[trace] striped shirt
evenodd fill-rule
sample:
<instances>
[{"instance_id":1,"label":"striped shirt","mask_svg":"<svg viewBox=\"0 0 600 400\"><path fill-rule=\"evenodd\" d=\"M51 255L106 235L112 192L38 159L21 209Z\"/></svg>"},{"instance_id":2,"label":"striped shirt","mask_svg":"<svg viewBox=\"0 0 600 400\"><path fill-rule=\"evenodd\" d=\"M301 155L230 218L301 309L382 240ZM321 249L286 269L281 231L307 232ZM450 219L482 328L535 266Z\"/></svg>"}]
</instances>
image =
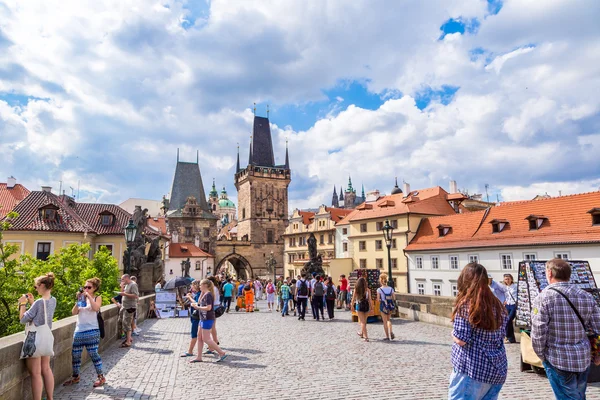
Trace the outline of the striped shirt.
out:
<instances>
[{"instance_id":1,"label":"striped shirt","mask_svg":"<svg viewBox=\"0 0 600 400\"><path fill-rule=\"evenodd\" d=\"M542 360L546 360L556 368L567 372L583 372L589 367L591 360L590 345L587 336L579 319L565 298L551 288L555 288L565 294L577 309L586 324L587 328L595 333L600 333L600 310L593 297L578 287L565 282L552 283L542 291L533 301L531 337L534 351Z\"/></svg>"}]
</instances>

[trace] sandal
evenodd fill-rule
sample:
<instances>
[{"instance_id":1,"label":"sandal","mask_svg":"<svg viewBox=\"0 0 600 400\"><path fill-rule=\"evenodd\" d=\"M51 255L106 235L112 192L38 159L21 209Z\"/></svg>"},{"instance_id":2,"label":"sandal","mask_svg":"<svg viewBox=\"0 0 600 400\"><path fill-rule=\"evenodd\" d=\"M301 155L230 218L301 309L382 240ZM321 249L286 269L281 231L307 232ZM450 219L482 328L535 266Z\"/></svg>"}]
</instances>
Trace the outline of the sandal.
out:
<instances>
[{"instance_id":1,"label":"sandal","mask_svg":"<svg viewBox=\"0 0 600 400\"><path fill-rule=\"evenodd\" d=\"M395 338L395 337L394 333L391 333L391 340L394 340Z\"/></svg>"},{"instance_id":2,"label":"sandal","mask_svg":"<svg viewBox=\"0 0 600 400\"><path fill-rule=\"evenodd\" d=\"M102 386L106 383L106 380L104 376L103 375L99 375L97 380L94 382L93 387L97 387Z\"/></svg>"},{"instance_id":3,"label":"sandal","mask_svg":"<svg viewBox=\"0 0 600 400\"><path fill-rule=\"evenodd\" d=\"M127 342L123 342L120 346L122 348L127 348L131 347L131 345L126 343Z\"/></svg>"},{"instance_id":4,"label":"sandal","mask_svg":"<svg viewBox=\"0 0 600 400\"><path fill-rule=\"evenodd\" d=\"M193 359L194 360L190 360L189 363L199 363L203 362L203 360Z\"/></svg>"},{"instance_id":5,"label":"sandal","mask_svg":"<svg viewBox=\"0 0 600 400\"><path fill-rule=\"evenodd\" d=\"M365 342L369 342L369 339L368 338L364 338L363 339Z\"/></svg>"},{"instance_id":6,"label":"sandal","mask_svg":"<svg viewBox=\"0 0 600 400\"><path fill-rule=\"evenodd\" d=\"M80 381L80 376L76 376L78 377L73 377L65 382L64 381L63 386L70 386L76 384L78 384Z\"/></svg>"},{"instance_id":7,"label":"sandal","mask_svg":"<svg viewBox=\"0 0 600 400\"><path fill-rule=\"evenodd\" d=\"M356 332L359 337L362 338L363 338L363 337L362 333L361 333L357 331L358 332Z\"/></svg>"},{"instance_id":8,"label":"sandal","mask_svg":"<svg viewBox=\"0 0 600 400\"><path fill-rule=\"evenodd\" d=\"M183 353L179 356L182 357L187 357L192 356L195 354L184 352L186 353Z\"/></svg>"}]
</instances>

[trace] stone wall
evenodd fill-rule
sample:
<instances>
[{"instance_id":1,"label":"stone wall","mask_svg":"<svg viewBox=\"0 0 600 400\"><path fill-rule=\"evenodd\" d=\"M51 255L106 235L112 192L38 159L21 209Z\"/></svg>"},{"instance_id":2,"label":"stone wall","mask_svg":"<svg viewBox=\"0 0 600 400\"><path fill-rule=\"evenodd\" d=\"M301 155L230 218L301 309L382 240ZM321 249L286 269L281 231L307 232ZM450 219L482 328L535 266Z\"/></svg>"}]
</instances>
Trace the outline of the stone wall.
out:
<instances>
[{"instance_id":1,"label":"stone wall","mask_svg":"<svg viewBox=\"0 0 600 400\"><path fill-rule=\"evenodd\" d=\"M19 360L24 334L18 333L0 339L0 400L31 400L31 386L28 372L24 361ZM73 316L53 322L54 348L55 355L51 361L51 365L54 373L56 386L61 384L72 374L71 363L72 340L77 317ZM118 310L115 305L108 305L101 308L105 324L106 337L100 341L100 352L111 346L117 339L117 330ZM138 323L144 320L147 314L150 302L155 296L151 295L140 298L138 308ZM89 362L88 352L84 352L82 363Z\"/></svg>"},{"instance_id":2,"label":"stone wall","mask_svg":"<svg viewBox=\"0 0 600 400\"><path fill-rule=\"evenodd\" d=\"M399 316L406 319L424 322L451 327L452 323L450 321L452 310L454 304L455 298L451 297L434 296L410 294L396 294L396 303L398 307Z\"/></svg>"}]
</instances>

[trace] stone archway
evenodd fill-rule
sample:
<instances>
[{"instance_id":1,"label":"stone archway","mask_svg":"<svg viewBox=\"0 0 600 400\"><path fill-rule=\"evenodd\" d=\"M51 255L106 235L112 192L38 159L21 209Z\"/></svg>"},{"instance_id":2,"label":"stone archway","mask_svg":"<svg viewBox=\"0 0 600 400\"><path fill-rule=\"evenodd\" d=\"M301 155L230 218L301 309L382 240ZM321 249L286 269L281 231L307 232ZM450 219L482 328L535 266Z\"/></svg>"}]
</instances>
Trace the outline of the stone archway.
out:
<instances>
[{"instance_id":1,"label":"stone archway","mask_svg":"<svg viewBox=\"0 0 600 400\"><path fill-rule=\"evenodd\" d=\"M228 262L234 267L236 274L239 279L246 280L254 277L253 271L251 266L249 262L245 257L240 254L236 253L231 253L221 259L218 264L215 270L218 271Z\"/></svg>"}]
</instances>

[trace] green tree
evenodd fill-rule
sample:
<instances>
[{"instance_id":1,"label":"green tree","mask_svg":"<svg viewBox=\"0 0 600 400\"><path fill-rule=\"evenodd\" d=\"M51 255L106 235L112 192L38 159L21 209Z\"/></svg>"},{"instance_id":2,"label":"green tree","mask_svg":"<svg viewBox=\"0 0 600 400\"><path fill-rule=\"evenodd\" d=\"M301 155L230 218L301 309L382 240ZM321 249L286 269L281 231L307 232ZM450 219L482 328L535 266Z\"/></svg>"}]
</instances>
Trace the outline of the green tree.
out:
<instances>
[{"instance_id":1,"label":"green tree","mask_svg":"<svg viewBox=\"0 0 600 400\"><path fill-rule=\"evenodd\" d=\"M17 251L17 247L6 244L1 244L2 231L9 228L9 223L1 223L0 228L0 262L2 279L0 279L0 337L23 330L23 326L18 319L17 307L18 298L24 293L31 292L37 297L34 287L34 279L49 272L53 272L56 278L52 294L57 300L57 306L54 316L54 320L62 319L71 315L71 311L80 287L84 285L85 281L93 277L99 277L102 282L99 293L103 299L103 304L109 304L114 290L118 290L119 284L118 279L119 271L117 261L106 247L102 247L94 256L91 261L88 256L90 249L90 244L72 244L61 249L46 260L39 260L29 255L25 255L18 259L14 257Z\"/></svg>"}]
</instances>

